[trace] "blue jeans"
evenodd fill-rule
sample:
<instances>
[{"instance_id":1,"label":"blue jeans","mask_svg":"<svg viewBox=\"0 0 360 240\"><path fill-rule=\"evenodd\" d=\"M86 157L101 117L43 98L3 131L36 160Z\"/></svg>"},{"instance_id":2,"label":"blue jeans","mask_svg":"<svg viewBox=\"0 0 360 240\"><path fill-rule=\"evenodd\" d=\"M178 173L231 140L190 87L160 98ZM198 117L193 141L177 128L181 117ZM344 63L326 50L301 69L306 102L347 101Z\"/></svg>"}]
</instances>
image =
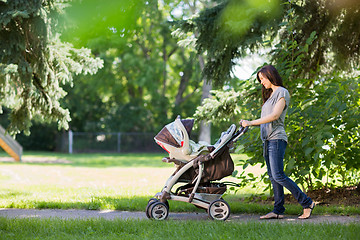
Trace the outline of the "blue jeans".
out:
<instances>
[{"instance_id":1,"label":"blue jeans","mask_svg":"<svg viewBox=\"0 0 360 240\"><path fill-rule=\"evenodd\" d=\"M286 176L283 170L283 162L285 151L287 144L284 140L277 139L275 140L269 140L265 141L263 145L264 151L264 157L266 162L268 174L273 187L274 197L275 202L273 212L277 214L283 214L285 210L284 203L284 187L288 189L303 208L307 208L312 204L312 199L305 194L297 185L296 183Z\"/></svg>"}]
</instances>

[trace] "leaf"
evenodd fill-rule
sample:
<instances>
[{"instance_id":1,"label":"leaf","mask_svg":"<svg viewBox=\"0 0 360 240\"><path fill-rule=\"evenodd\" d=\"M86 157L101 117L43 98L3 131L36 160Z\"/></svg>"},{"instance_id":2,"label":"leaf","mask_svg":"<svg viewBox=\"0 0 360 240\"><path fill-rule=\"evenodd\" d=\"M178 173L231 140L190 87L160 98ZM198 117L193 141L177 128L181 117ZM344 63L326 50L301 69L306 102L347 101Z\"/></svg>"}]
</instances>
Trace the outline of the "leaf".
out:
<instances>
[{"instance_id":1,"label":"leaf","mask_svg":"<svg viewBox=\"0 0 360 240\"><path fill-rule=\"evenodd\" d=\"M248 167L249 163L245 163L243 166L243 169L246 169Z\"/></svg>"},{"instance_id":2,"label":"leaf","mask_svg":"<svg viewBox=\"0 0 360 240\"><path fill-rule=\"evenodd\" d=\"M303 140L301 146L302 144L302 147L306 146L309 142L310 141L310 137L305 137L307 138L303 138L305 139Z\"/></svg>"},{"instance_id":3,"label":"leaf","mask_svg":"<svg viewBox=\"0 0 360 240\"><path fill-rule=\"evenodd\" d=\"M306 148L305 152L305 156L307 156L315 149L313 148Z\"/></svg>"},{"instance_id":4,"label":"leaf","mask_svg":"<svg viewBox=\"0 0 360 240\"><path fill-rule=\"evenodd\" d=\"M313 31L310 36L306 41L307 46L308 45L311 45L312 43L316 38L316 31Z\"/></svg>"},{"instance_id":5,"label":"leaf","mask_svg":"<svg viewBox=\"0 0 360 240\"><path fill-rule=\"evenodd\" d=\"M295 165L295 159L293 158L291 158L288 163L286 167L289 172L290 170L290 172L294 169Z\"/></svg>"}]
</instances>

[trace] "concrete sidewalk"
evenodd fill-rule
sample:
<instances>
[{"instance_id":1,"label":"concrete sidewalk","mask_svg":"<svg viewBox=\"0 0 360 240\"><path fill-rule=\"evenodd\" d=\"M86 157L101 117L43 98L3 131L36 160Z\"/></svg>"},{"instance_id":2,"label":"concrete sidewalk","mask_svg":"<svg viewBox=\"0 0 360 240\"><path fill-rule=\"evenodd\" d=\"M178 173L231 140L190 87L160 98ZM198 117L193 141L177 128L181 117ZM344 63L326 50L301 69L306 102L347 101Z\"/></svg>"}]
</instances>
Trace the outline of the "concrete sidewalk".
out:
<instances>
[{"instance_id":1,"label":"concrete sidewalk","mask_svg":"<svg viewBox=\"0 0 360 240\"><path fill-rule=\"evenodd\" d=\"M118 219L147 219L145 212L135 212L121 211L105 210L101 211L97 210L81 210L73 209L69 210L53 209L45 209L41 210L35 209L0 209L0 217L11 218L49 218L72 219L80 219L99 218L111 220ZM285 218L280 220L259 220L260 215L252 214L231 214L228 220L233 221L246 222L250 221L269 222L299 223L337 223L344 224L353 222L354 223L360 223L360 215L349 216L327 215L313 215L310 219L302 220L297 219L297 216L291 215L285 215ZM211 220L206 213L179 213L169 212L168 220Z\"/></svg>"}]
</instances>

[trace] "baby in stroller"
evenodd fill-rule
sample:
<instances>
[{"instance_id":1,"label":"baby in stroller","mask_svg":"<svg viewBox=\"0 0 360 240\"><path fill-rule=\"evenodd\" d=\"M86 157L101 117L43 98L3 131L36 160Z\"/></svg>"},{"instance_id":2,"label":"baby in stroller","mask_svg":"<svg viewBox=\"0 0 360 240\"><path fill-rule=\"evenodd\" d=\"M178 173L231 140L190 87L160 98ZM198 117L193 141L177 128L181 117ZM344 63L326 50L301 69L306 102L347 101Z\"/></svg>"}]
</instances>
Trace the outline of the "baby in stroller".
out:
<instances>
[{"instance_id":1,"label":"baby in stroller","mask_svg":"<svg viewBox=\"0 0 360 240\"><path fill-rule=\"evenodd\" d=\"M194 123L194 119L181 119L179 115L175 121L165 126L154 138L157 144L169 153L169 157L163 158L163 162L174 163L177 167L175 171L166 182L162 190L149 200L146 209L146 214L148 218L159 220L165 220L169 213L169 207L168 200L188 202L200 208L207 210L209 217L216 220L226 220L230 214L230 208L228 204L222 197L227 188L225 184L214 182L232 174L234 170L234 165L229 152L229 146L233 143L243 134L247 131L247 128L242 128L236 132L236 127L233 123L228 130L222 133L218 141L213 146L203 142L196 143L190 139L190 134ZM178 183L183 183L185 184L177 188L175 192L172 191L173 186Z\"/></svg>"}]
</instances>

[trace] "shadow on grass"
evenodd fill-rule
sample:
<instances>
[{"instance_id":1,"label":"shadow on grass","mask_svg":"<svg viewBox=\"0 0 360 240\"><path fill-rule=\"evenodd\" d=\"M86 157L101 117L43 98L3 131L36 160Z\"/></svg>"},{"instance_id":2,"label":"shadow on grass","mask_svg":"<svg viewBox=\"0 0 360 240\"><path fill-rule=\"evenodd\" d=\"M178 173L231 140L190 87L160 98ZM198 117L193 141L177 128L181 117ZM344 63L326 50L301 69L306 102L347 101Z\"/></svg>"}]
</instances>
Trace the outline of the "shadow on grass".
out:
<instances>
[{"instance_id":1,"label":"shadow on grass","mask_svg":"<svg viewBox=\"0 0 360 240\"><path fill-rule=\"evenodd\" d=\"M0 163L13 164L47 165L77 166L80 167L94 167L98 168L115 167L161 167L159 168L168 167L173 167L173 164L167 164L162 162L162 158L167 156L166 152L165 154L154 153L133 153L115 154L103 153L105 154L97 153L92 153L70 154L47 152L25 152L22 158L22 162L15 162L8 156L4 153L0 153Z\"/></svg>"},{"instance_id":2,"label":"shadow on grass","mask_svg":"<svg viewBox=\"0 0 360 240\"><path fill-rule=\"evenodd\" d=\"M113 197L95 196L88 201L74 201L70 202L64 201L58 200L60 201L25 201L9 201L3 202L0 206L0 208L9 208L32 209L70 209L93 210L109 210L132 211L145 211L148 201L152 196L147 197L145 196L136 196L129 198L118 197L120 198ZM197 208L194 205L187 203L170 201L170 211L177 212L195 212L204 211ZM0 194L0 198L2 197Z\"/></svg>"},{"instance_id":3,"label":"shadow on grass","mask_svg":"<svg viewBox=\"0 0 360 240\"><path fill-rule=\"evenodd\" d=\"M30 196L33 194L31 193L22 191L18 191L6 189L2 190L4 191L0 191L0 200L3 199L13 199L19 197L25 197Z\"/></svg>"},{"instance_id":4,"label":"shadow on grass","mask_svg":"<svg viewBox=\"0 0 360 240\"><path fill-rule=\"evenodd\" d=\"M16 200L16 196L23 195L21 192L13 192L5 195L0 193L0 208L11 208L34 209L70 209L93 210L109 210L132 211L145 211L149 199L154 196L133 196L129 197L99 196L92 196L89 200L75 201L50 200L46 201L36 200L29 199L25 201L21 199ZM228 202L232 214L264 214L270 212L273 208L272 204L264 204L260 203L243 201L241 197L233 195L227 195L224 199ZM323 206L321 205L316 207L314 215L334 214L337 215L360 215L360 210L358 207L350 206L339 206L335 205L331 206ZM169 200L170 212L204 212L204 210L200 209L189 203L174 201ZM299 215L302 211L302 207L298 204L285 204L286 209L285 214L290 215Z\"/></svg>"},{"instance_id":5,"label":"shadow on grass","mask_svg":"<svg viewBox=\"0 0 360 240\"><path fill-rule=\"evenodd\" d=\"M73 166L78 167L94 167L98 168L117 167L144 167L165 168L174 167L174 165L162 162L163 157L168 157L167 152L161 153L124 153L120 154L112 153L84 153L72 154L49 152L24 152L22 159L22 162L16 162L4 152L0 153L0 163L13 164L49 165ZM245 158L243 155L233 154L234 163L237 163L239 159Z\"/></svg>"},{"instance_id":6,"label":"shadow on grass","mask_svg":"<svg viewBox=\"0 0 360 240\"><path fill-rule=\"evenodd\" d=\"M115 196L108 196L94 195L89 198L76 201L63 200L61 199L38 200L31 198L24 199L23 197L30 194L10 190L4 193L0 193L0 208L40 209L70 209L93 210L109 210L132 211L145 211L149 199L153 197L153 195L145 196L133 196L129 197ZM232 213L268 213L272 206L268 205L243 202L237 196L227 195L224 199L229 203ZM204 210L196 207L190 203L169 200L170 212L204 212Z\"/></svg>"},{"instance_id":7,"label":"shadow on grass","mask_svg":"<svg viewBox=\"0 0 360 240\"><path fill-rule=\"evenodd\" d=\"M3 208L13 208L36 209L70 209L93 210L108 210L131 211L136 211L145 212L148 201L152 196L147 197L145 196L137 196L125 198L121 197L118 198L114 197L94 196L88 201L69 202L63 201L38 201L16 202L11 202L7 205L0 206ZM230 207L232 214L264 214L270 212L272 209L272 205L268 204L261 204L238 201L232 198L233 199L226 199ZM207 211L196 207L190 203L169 200L170 212L197 212L202 213ZM298 206L292 205L287 207L287 214L295 215L301 212L302 207Z\"/></svg>"}]
</instances>

